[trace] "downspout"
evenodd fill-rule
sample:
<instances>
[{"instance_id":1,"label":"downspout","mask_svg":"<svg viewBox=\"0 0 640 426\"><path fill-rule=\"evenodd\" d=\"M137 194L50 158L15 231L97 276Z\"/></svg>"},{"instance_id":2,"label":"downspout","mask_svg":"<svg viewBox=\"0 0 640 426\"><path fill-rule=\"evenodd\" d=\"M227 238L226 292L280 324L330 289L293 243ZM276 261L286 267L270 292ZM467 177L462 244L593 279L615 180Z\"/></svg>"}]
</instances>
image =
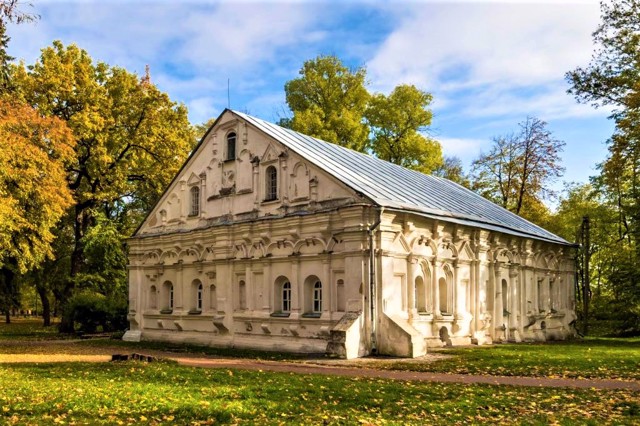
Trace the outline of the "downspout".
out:
<instances>
[{"instance_id":1,"label":"downspout","mask_svg":"<svg viewBox=\"0 0 640 426\"><path fill-rule=\"evenodd\" d=\"M370 295L370 307L371 329L371 336L372 354L377 353L377 314L376 307L375 262L375 255L374 244L373 246L375 231L380 226L383 208L377 209L378 215L376 222L371 225L368 229L369 239L369 267L370 275L369 279Z\"/></svg>"}]
</instances>

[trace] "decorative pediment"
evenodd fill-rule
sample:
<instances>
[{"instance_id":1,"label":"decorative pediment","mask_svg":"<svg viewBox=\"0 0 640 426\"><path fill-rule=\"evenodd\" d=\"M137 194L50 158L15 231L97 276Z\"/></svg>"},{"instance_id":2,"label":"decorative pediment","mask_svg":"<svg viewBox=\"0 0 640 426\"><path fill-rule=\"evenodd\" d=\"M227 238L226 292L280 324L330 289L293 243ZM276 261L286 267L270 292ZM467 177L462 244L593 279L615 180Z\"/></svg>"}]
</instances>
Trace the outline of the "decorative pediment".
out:
<instances>
[{"instance_id":1,"label":"decorative pediment","mask_svg":"<svg viewBox=\"0 0 640 426\"><path fill-rule=\"evenodd\" d=\"M192 185L196 185L200 184L201 178L197 175L195 173L191 173L191 174L188 180L187 179L187 183L190 187Z\"/></svg>"},{"instance_id":2,"label":"decorative pediment","mask_svg":"<svg viewBox=\"0 0 640 426\"><path fill-rule=\"evenodd\" d=\"M274 145L275 144L270 143L261 158L261 163L266 163L273 162L279 159L279 158L283 151L281 150L277 150Z\"/></svg>"},{"instance_id":3,"label":"decorative pediment","mask_svg":"<svg viewBox=\"0 0 640 426\"><path fill-rule=\"evenodd\" d=\"M237 128L237 126L240 120L236 118L234 119L228 120L228 121L219 125L218 129L224 131L233 130L231 129Z\"/></svg>"},{"instance_id":4,"label":"decorative pediment","mask_svg":"<svg viewBox=\"0 0 640 426\"><path fill-rule=\"evenodd\" d=\"M459 253L459 258L462 260L472 260L476 257L475 256L472 250L468 241L463 241L462 245L458 251Z\"/></svg>"}]
</instances>

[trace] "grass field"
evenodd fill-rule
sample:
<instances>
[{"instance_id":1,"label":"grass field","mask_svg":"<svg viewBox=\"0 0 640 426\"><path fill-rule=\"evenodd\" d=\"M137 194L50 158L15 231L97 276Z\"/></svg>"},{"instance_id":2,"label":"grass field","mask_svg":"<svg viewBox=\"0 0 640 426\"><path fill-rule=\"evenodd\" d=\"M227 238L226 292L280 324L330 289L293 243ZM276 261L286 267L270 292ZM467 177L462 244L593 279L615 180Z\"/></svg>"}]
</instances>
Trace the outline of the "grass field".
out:
<instances>
[{"instance_id":1,"label":"grass field","mask_svg":"<svg viewBox=\"0 0 640 426\"><path fill-rule=\"evenodd\" d=\"M54 324L48 327L43 327L41 320L34 318L12 318L11 323L7 325L4 321L0 321L0 339L21 340L55 340L68 338L68 336L59 334L56 324Z\"/></svg>"},{"instance_id":2,"label":"grass field","mask_svg":"<svg viewBox=\"0 0 640 426\"><path fill-rule=\"evenodd\" d=\"M350 378L298 374L204 369L181 366L171 362L50 362L55 361L83 361L115 351L130 352L137 350L166 348L163 344L148 343L134 344L113 341L51 342L57 336L55 332L37 330L38 325L24 321L0 329L0 424L40 425L55 424L371 424L592 424L640 424L640 396L639 392L476 385L465 385ZM557 370L563 375L634 378L633 365L637 370L639 340L601 340L578 343L563 343L544 345L504 345L446 351L453 356L434 363L396 360L378 360L385 368L426 369L442 371L535 375ZM229 355L234 351L187 346L181 350ZM271 354L241 352L241 356L270 358Z\"/></svg>"},{"instance_id":3,"label":"grass field","mask_svg":"<svg viewBox=\"0 0 640 426\"><path fill-rule=\"evenodd\" d=\"M219 423L374 424L460 424L464 423L579 424L599 425L604 423L637 424L640 420L640 404L637 394L621 391L602 391L419 383L366 379L353 379L311 375L188 368L167 362L149 363L129 361L120 363L12 364L0 368L0 421L9 424L207 424Z\"/></svg>"},{"instance_id":4,"label":"grass field","mask_svg":"<svg viewBox=\"0 0 640 426\"><path fill-rule=\"evenodd\" d=\"M451 373L520 376L583 378L598 378L640 380L640 338L588 338L582 341L556 342L529 344L509 344L445 350L437 353L451 355L445 359L431 363L397 360L379 363L380 368Z\"/></svg>"}]
</instances>

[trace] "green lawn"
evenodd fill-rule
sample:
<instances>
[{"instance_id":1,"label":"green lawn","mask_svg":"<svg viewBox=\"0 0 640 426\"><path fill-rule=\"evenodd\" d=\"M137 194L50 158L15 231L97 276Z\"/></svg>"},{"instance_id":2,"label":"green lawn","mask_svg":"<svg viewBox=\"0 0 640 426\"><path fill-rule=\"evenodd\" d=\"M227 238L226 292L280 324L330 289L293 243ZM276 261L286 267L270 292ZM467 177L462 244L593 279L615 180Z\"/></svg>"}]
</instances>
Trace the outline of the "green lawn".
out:
<instances>
[{"instance_id":1,"label":"green lawn","mask_svg":"<svg viewBox=\"0 0 640 426\"><path fill-rule=\"evenodd\" d=\"M56 339L55 329L44 330L34 321L21 320L9 326L0 325L0 361L26 354L38 355L34 363L0 364L0 424L203 424L226 423L255 424L544 424L640 424L640 392L497 386L425 383L232 370L214 370L186 367L169 362L144 363L133 361L115 363L103 362L48 362L54 360L85 360L81 355L137 352L153 349L167 349L218 355L310 361L301 357L247 351L241 352L194 346L177 346L158 343L132 343L106 340L73 342L41 342L29 340ZM386 368L491 374L548 375L577 377L638 378L640 355L640 339L589 339L582 342L506 345L446 350L444 354L451 357L440 361L378 359L376 364Z\"/></svg>"},{"instance_id":2,"label":"green lawn","mask_svg":"<svg viewBox=\"0 0 640 426\"><path fill-rule=\"evenodd\" d=\"M179 366L170 362L144 363L129 361L117 363L12 364L0 367L0 422L7 424L203 424L223 423L262 424L461 424L465 423L528 424L588 424L597 425L605 423L636 424L640 421L640 394L622 391L603 391L401 382L278 373L199 369Z\"/></svg>"},{"instance_id":3,"label":"green lawn","mask_svg":"<svg viewBox=\"0 0 640 426\"><path fill-rule=\"evenodd\" d=\"M10 324L5 324L3 315L0 319L0 339L19 340L53 340L69 338L69 337L58 333L57 324L47 327L42 327L42 320L33 318L12 318Z\"/></svg>"},{"instance_id":4,"label":"green lawn","mask_svg":"<svg viewBox=\"0 0 640 426\"><path fill-rule=\"evenodd\" d=\"M444 350L436 353L450 355L447 359L429 363L399 360L391 360L380 363L382 368L437 372L447 372L469 374L506 375L584 378L640 379L640 338L588 338L583 341L557 342L530 344L509 344Z\"/></svg>"}]
</instances>

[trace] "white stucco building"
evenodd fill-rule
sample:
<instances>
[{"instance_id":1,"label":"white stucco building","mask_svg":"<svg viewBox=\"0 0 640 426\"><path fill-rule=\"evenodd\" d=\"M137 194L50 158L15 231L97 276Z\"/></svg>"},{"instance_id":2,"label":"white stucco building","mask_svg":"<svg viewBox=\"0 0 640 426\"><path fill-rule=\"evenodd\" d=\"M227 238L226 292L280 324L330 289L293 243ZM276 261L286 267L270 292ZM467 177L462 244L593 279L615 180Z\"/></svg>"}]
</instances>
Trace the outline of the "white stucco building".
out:
<instances>
[{"instance_id":1,"label":"white stucco building","mask_svg":"<svg viewBox=\"0 0 640 426\"><path fill-rule=\"evenodd\" d=\"M239 112L225 109L129 242L129 329L124 339L161 340L280 351L327 352L350 358L376 353L411 357L423 355L429 346L510 341L562 339L573 335L574 307L574 251L569 243L448 180L422 174L288 130Z\"/></svg>"}]
</instances>

